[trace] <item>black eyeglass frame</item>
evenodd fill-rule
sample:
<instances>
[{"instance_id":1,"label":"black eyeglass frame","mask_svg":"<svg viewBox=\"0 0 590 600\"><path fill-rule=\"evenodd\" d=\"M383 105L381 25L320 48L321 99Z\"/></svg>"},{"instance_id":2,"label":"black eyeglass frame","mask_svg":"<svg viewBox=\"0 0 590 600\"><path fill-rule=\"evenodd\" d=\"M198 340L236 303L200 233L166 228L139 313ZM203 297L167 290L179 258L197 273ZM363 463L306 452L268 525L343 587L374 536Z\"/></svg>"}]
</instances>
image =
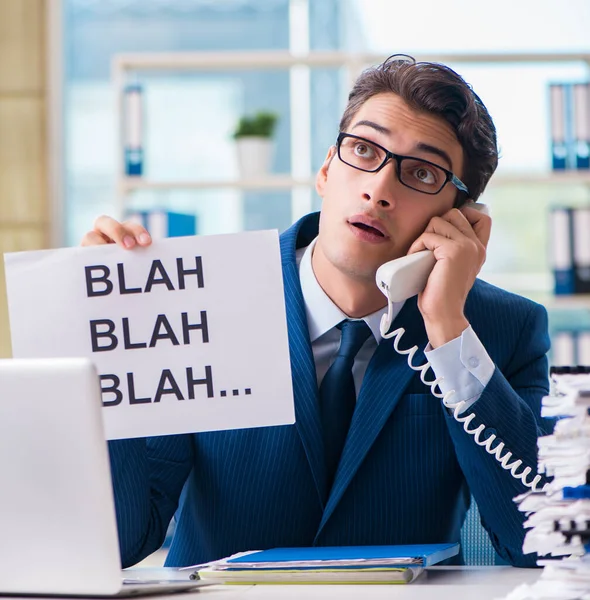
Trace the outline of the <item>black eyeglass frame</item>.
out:
<instances>
[{"instance_id":1,"label":"black eyeglass frame","mask_svg":"<svg viewBox=\"0 0 590 600\"><path fill-rule=\"evenodd\" d=\"M361 171L373 173L380 171L387 163L391 159L395 160L396 164L398 179L401 184L413 190L429 195L435 195L441 192L445 185L450 182L461 192L469 195L468 188L454 173L435 163L422 158L411 156L395 154L375 142L364 137L344 132L340 132L337 138L336 146L339 159L345 164L351 167ZM446 176L445 180L439 189L435 192L429 192L415 188L402 181L401 174L401 164L404 159L409 159L414 160L431 165L441 170ZM346 138L351 138L363 141L382 150L385 154L383 162L375 169L364 169L355 165L351 164L342 158L340 151L342 140Z\"/></svg>"}]
</instances>

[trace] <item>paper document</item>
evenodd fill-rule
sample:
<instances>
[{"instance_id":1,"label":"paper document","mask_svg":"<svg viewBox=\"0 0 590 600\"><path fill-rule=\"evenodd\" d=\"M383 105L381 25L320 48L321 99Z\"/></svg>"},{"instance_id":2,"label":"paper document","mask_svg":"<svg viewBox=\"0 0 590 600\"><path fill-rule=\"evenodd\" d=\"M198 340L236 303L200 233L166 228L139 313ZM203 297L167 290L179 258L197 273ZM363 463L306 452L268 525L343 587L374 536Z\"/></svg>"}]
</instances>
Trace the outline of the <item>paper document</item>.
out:
<instances>
[{"instance_id":1,"label":"paper document","mask_svg":"<svg viewBox=\"0 0 590 600\"><path fill-rule=\"evenodd\" d=\"M199 579L208 579L234 583L409 583L416 579L425 567L436 563L456 555L459 550L459 544L439 544L384 546L283 548L240 553L205 565L198 565L188 568L193 570L193 577Z\"/></svg>"},{"instance_id":2,"label":"paper document","mask_svg":"<svg viewBox=\"0 0 590 600\"><path fill-rule=\"evenodd\" d=\"M8 301L13 353L15 358L56 357L89 357L96 365L100 376L106 439L139 437L287 424L295 422L285 307L278 236L276 230L235 234L164 239L153 242L151 246L127 251L114 245L5 254Z\"/></svg>"},{"instance_id":3,"label":"paper document","mask_svg":"<svg viewBox=\"0 0 590 600\"><path fill-rule=\"evenodd\" d=\"M590 377L590 367L552 368L550 395L543 398L541 416L557 418L552 434L538 438L538 471L552 478L541 491L527 492L515 498L520 510L528 516L523 525L527 530L523 546L524 553L536 552L539 557L547 557L536 562L544 569L538 582L532 585L523 584L511 592L504 600L590 600L590 484Z\"/></svg>"}]
</instances>

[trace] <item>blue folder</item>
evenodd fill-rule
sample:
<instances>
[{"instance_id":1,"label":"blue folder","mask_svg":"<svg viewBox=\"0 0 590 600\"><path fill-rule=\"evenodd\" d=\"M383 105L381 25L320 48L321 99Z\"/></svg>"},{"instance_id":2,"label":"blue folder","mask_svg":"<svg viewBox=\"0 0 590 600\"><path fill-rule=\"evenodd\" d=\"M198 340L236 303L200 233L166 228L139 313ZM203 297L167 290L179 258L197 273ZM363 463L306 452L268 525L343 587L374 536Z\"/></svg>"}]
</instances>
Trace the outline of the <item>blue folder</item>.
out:
<instances>
[{"instance_id":1,"label":"blue folder","mask_svg":"<svg viewBox=\"0 0 590 600\"><path fill-rule=\"evenodd\" d=\"M281 548L271 549L248 554L230 559L226 562L238 565L243 564L296 562L308 563L314 561L347 561L363 559L367 560L376 559L392 559L392 565L403 567L408 566L428 567L458 554L460 547L458 543L444 543L436 544L398 545L390 546L364 546Z\"/></svg>"}]
</instances>

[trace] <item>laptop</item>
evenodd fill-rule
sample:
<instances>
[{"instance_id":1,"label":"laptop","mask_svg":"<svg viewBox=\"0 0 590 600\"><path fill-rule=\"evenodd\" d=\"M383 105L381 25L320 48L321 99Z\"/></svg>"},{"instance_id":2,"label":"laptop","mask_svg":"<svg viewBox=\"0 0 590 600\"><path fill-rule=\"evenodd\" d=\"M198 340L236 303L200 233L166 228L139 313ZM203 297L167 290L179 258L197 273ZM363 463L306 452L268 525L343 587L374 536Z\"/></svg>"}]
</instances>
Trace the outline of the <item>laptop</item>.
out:
<instances>
[{"instance_id":1,"label":"laptop","mask_svg":"<svg viewBox=\"0 0 590 600\"><path fill-rule=\"evenodd\" d=\"M92 362L83 358L59 358L55 359L3 359L0 364L0 594L42 595L124 596L183 591L203 586L206 582L186 580L147 582L135 579L141 570L126 575L121 566L108 451L103 428L101 395L98 376Z\"/></svg>"}]
</instances>

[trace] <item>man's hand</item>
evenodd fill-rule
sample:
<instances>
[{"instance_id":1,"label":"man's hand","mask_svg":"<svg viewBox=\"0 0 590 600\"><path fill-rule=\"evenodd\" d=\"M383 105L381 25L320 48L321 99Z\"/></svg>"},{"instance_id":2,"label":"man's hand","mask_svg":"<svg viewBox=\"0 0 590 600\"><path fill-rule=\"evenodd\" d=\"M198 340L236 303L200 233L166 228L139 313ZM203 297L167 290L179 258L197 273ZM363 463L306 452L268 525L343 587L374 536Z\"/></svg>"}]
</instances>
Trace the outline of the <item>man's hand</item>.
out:
<instances>
[{"instance_id":1,"label":"man's hand","mask_svg":"<svg viewBox=\"0 0 590 600\"><path fill-rule=\"evenodd\" d=\"M432 251L437 261L424 290L418 297L418 306L424 319L426 329L431 346L436 348L458 337L469 325L464 314L465 301L486 258L486 250L491 230L491 221L490 217L466 205L460 209L453 209L440 217L433 217L424 232L410 247L408 254L427 249Z\"/></svg>"},{"instance_id":2,"label":"man's hand","mask_svg":"<svg viewBox=\"0 0 590 600\"><path fill-rule=\"evenodd\" d=\"M126 249L130 249L136 246L147 246L151 244L152 240L150 235L146 229L139 224L129 221L121 223L110 217L102 215L95 220L93 229L85 234L81 241L81 246L90 246L115 243Z\"/></svg>"}]
</instances>

